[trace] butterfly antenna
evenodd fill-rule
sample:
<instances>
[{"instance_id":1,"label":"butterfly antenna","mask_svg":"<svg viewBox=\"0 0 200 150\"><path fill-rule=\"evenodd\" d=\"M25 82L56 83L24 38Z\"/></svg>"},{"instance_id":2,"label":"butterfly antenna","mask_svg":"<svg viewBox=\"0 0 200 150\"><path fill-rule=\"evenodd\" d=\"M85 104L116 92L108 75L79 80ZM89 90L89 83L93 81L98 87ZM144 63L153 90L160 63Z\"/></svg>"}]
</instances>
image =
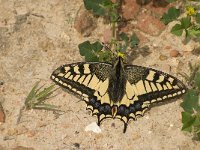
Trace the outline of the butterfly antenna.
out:
<instances>
[{"instance_id":1,"label":"butterfly antenna","mask_svg":"<svg viewBox=\"0 0 200 150\"><path fill-rule=\"evenodd\" d=\"M112 51L110 52L114 55L113 56L117 55L107 46L107 43L106 45L103 41L102 44L104 46L105 50L107 50Z\"/></svg>"}]
</instances>

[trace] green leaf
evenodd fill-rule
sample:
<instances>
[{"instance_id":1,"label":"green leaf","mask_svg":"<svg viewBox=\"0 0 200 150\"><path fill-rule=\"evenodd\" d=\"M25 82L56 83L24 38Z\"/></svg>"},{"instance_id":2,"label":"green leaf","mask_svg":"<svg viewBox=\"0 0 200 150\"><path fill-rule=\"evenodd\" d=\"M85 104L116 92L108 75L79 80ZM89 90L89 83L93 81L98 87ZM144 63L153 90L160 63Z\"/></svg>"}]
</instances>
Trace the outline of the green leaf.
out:
<instances>
[{"instance_id":1,"label":"green leaf","mask_svg":"<svg viewBox=\"0 0 200 150\"><path fill-rule=\"evenodd\" d=\"M98 53L102 50L103 47L100 42L96 42L91 44L89 41L86 41L78 45L80 54L82 55L80 56L85 56L85 60L88 61L99 61Z\"/></svg>"},{"instance_id":2,"label":"green leaf","mask_svg":"<svg viewBox=\"0 0 200 150\"><path fill-rule=\"evenodd\" d=\"M104 16L108 10L108 7L109 9L112 5L113 4L111 0L84 0L84 4L86 9L88 10L92 10L92 12L96 15L100 16Z\"/></svg>"},{"instance_id":3,"label":"green leaf","mask_svg":"<svg viewBox=\"0 0 200 150\"><path fill-rule=\"evenodd\" d=\"M85 61L98 62L99 60L99 58L93 53L88 53L86 54L85 55Z\"/></svg>"},{"instance_id":4,"label":"green leaf","mask_svg":"<svg viewBox=\"0 0 200 150\"><path fill-rule=\"evenodd\" d=\"M36 94L36 90L40 82L41 81L37 81L32 89L28 95L25 101L25 105L27 105L29 102L30 101L34 98Z\"/></svg>"},{"instance_id":5,"label":"green leaf","mask_svg":"<svg viewBox=\"0 0 200 150\"><path fill-rule=\"evenodd\" d=\"M200 23L200 13L197 13L196 16L196 21L199 25Z\"/></svg>"},{"instance_id":6,"label":"green leaf","mask_svg":"<svg viewBox=\"0 0 200 150\"><path fill-rule=\"evenodd\" d=\"M193 125L196 127L199 127L200 130L200 114L195 114L194 116L196 117L195 121Z\"/></svg>"},{"instance_id":7,"label":"green leaf","mask_svg":"<svg viewBox=\"0 0 200 150\"><path fill-rule=\"evenodd\" d=\"M187 112L192 114L192 112L193 114L195 109L196 111L200 110L199 102L198 97L198 92L196 90L192 89L188 90L187 92L184 96L183 102L181 103L181 107Z\"/></svg>"},{"instance_id":8,"label":"green leaf","mask_svg":"<svg viewBox=\"0 0 200 150\"><path fill-rule=\"evenodd\" d=\"M55 84L52 85L46 88L44 88L41 92L40 90L44 87L42 86L38 88L39 82L39 81L37 82L36 83L27 97L25 103L25 105L27 109L31 109L36 108L43 104L46 99L50 97L49 96L56 90L53 90L55 86Z\"/></svg>"},{"instance_id":9,"label":"green leaf","mask_svg":"<svg viewBox=\"0 0 200 150\"><path fill-rule=\"evenodd\" d=\"M192 127L196 119L196 117L193 117L190 113L184 112L182 112L182 124L183 122L182 130L185 131L192 132Z\"/></svg>"},{"instance_id":10,"label":"green leaf","mask_svg":"<svg viewBox=\"0 0 200 150\"><path fill-rule=\"evenodd\" d=\"M109 62L109 58L111 57L111 53L108 51L104 51L106 52L101 52L99 55L99 60L105 62Z\"/></svg>"},{"instance_id":11,"label":"green leaf","mask_svg":"<svg viewBox=\"0 0 200 150\"><path fill-rule=\"evenodd\" d=\"M194 28L191 28L187 29L189 35L194 38L200 37L200 29L198 28L192 27Z\"/></svg>"},{"instance_id":12,"label":"green leaf","mask_svg":"<svg viewBox=\"0 0 200 150\"><path fill-rule=\"evenodd\" d=\"M195 84L199 89L200 91L200 72L197 72L194 79L195 83Z\"/></svg>"},{"instance_id":13,"label":"green leaf","mask_svg":"<svg viewBox=\"0 0 200 150\"><path fill-rule=\"evenodd\" d=\"M192 17L188 16L181 19L181 26L185 29L189 28L191 25L191 18Z\"/></svg>"},{"instance_id":14,"label":"green leaf","mask_svg":"<svg viewBox=\"0 0 200 150\"><path fill-rule=\"evenodd\" d=\"M49 104L48 104L42 103L44 104L40 104L33 107L35 109L41 109L55 111L60 111L57 106Z\"/></svg>"},{"instance_id":15,"label":"green leaf","mask_svg":"<svg viewBox=\"0 0 200 150\"><path fill-rule=\"evenodd\" d=\"M200 132L198 132L197 135L197 140L200 140Z\"/></svg>"},{"instance_id":16,"label":"green leaf","mask_svg":"<svg viewBox=\"0 0 200 150\"><path fill-rule=\"evenodd\" d=\"M133 36L130 37L130 47L133 48L139 44L139 39L135 33L131 35Z\"/></svg>"},{"instance_id":17,"label":"green leaf","mask_svg":"<svg viewBox=\"0 0 200 150\"><path fill-rule=\"evenodd\" d=\"M98 52L102 50L103 46L102 44L101 46L101 43L97 41L98 42L93 43L92 45L92 49L96 52Z\"/></svg>"},{"instance_id":18,"label":"green leaf","mask_svg":"<svg viewBox=\"0 0 200 150\"><path fill-rule=\"evenodd\" d=\"M173 7L169 8L168 12L163 15L161 19L162 22L166 25L176 19L180 16L180 9L177 9Z\"/></svg>"},{"instance_id":19,"label":"green leaf","mask_svg":"<svg viewBox=\"0 0 200 150\"><path fill-rule=\"evenodd\" d=\"M188 43L191 39L190 33L189 33L188 29L184 29L185 33L185 39L183 40L183 44L186 44L184 45L188 44Z\"/></svg>"},{"instance_id":20,"label":"green leaf","mask_svg":"<svg viewBox=\"0 0 200 150\"><path fill-rule=\"evenodd\" d=\"M122 33L121 32L119 36L120 38L120 39L126 42L130 41L129 40L129 38L127 34L123 32Z\"/></svg>"},{"instance_id":21,"label":"green leaf","mask_svg":"<svg viewBox=\"0 0 200 150\"><path fill-rule=\"evenodd\" d=\"M78 45L80 54L81 56L85 56L86 53L90 53L92 51L90 42L88 41L86 41Z\"/></svg>"},{"instance_id":22,"label":"green leaf","mask_svg":"<svg viewBox=\"0 0 200 150\"><path fill-rule=\"evenodd\" d=\"M47 97L53 93L51 91L54 89L55 85L56 84L52 85L47 88L46 88L38 94L37 93L36 99L37 97L38 101L42 101L43 100Z\"/></svg>"},{"instance_id":23,"label":"green leaf","mask_svg":"<svg viewBox=\"0 0 200 150\"><path fill-rule=\"evenodd\" d=\"M175 0L168 0L166 1L170 3L175 2Z\"/></svg>"},{"instance_id":24,"label":"green leaf","mask_svg":"<svg viewBox=\"0 0 200 150\"><path fill-rule=\"evenodd\" d=\"M176 36L181 36L183 32L183 28L182 25L178 24L176 24L176 25L172 27L171 32L173 34L178 35Z\"/></svg>"}]
</instances>

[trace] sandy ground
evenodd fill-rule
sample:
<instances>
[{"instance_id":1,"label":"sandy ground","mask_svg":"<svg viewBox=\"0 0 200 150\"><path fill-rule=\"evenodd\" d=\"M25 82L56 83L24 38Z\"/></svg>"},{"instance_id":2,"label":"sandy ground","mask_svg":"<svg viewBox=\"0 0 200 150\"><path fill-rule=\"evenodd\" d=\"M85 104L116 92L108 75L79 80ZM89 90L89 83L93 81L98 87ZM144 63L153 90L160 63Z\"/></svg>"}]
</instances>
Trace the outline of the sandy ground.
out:
<instances>
[{"instance_id":1,"label":"sandy ground","mask_svg":"<svg viewBox=\"0 0 200 150\"><path fill-rule=\"evenodd\" d=\"M86 132L85 127L91 123L96 121L96 117L89 115L90 113L85 110L86 104L76 97L60 89L56 91L56 97L49 99L47 102L58 106L67 112L62 115L58 115L50 111L37 110L23 111L20 123L17 122L20 110L23 106L26 97L36 81L41 80L41 84L49 85L53 83L49 78L53 70L62 64L71 63L85 60L79 54L77 45L86 40L94 41L101 38L101 32L108 25L104 25L100 19L98 26L89 38L82 37L74 28L74 20L78 10L82 4L82 0L45 0L41 1L37 0L0 0L0 80L4 82L0 87L0 101L4 109L6 116L5 123L0 124L0 149L11 149L17 146L31 147L37 150L54 150L83 149L109 149L116 150L120 149L149 150L158 150L162 149L167 150L196 150L200 147L200 143L192 140L192 136L181 131L181 98L167 104L154 107L146 113L144 117L135 122L130 122L126 134L122 133L123 127L123 123L118 120L108 119L101 124L102 132L98 134L93 132ZM181 39L175 37L169 33L168 27L159 37L152 37L150 42L146 44L150 47L151 54L145 57L140 56L129 64L134 64L151 67L167 72L182 79L176 72L188 72L187 61L198 62L200 57L191 54L191 50L195 43L189 43L186 47L181 43ZM180 51L181 56L175 58L169 57L169 52L167 46ZM160 55L168 56L166 60L159 60Z\"/></svg>"}]
</instances>

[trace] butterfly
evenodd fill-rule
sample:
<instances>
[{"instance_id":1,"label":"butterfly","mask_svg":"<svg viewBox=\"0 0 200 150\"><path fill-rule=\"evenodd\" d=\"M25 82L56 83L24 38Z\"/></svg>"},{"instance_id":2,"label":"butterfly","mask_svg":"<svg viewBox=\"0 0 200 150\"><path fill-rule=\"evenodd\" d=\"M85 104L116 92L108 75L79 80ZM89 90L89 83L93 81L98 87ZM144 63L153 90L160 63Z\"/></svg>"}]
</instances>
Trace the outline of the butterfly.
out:
<instances>
[{"instance_id":1,"label":"butterfly","mask_svg":"<svg viewBox=\"0 0 200 150\"><path fill-rule=\"evenodd\" d=\"M143 116L146 111L152 103L160 102L169 99L177 97L185 93L186 89L185 85L178 79L166 73L150 68L134 65L128 65L124 63L124 59L119 55L114 64L103 62L80 62L71 64L67 64L59 67L52 73L51 78L55 83L66 89L79 95L86 104L87 105L86 109L91 110L92 115L96 115L98 119L97 124L100 125L101 121L107 118L118 118L124 122L124 127L123 131L125 134L127 127L128 123L130 119L136 120L139 116Z\"/></svg>"}]
</instances>

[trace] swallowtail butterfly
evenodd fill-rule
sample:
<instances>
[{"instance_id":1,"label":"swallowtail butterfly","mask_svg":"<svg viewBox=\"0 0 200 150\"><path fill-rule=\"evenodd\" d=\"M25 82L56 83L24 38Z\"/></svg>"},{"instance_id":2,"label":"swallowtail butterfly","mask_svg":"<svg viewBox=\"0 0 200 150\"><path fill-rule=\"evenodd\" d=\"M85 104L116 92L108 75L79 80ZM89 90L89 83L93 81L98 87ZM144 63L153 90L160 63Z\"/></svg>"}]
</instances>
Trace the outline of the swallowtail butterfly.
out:
<instances>
[{"instance_id":1,"label":"swallowtail butterfly","mask_svg":"<svg viewBox=\"0 0 200 150\"><path fill-rule=\"evenodd\" d=\"M182 95L186 92L186 87L181 81L174 77L170 75L157 70L140 66L132 65L128 65L124 64L122 56L118 56L117 61L113 64L101 62L81 62L70 64L64 65L58 68L52 73L51 78L55 83L77 94L85 101L87 105L87 109L91 110L93 115L96 115L98 119L98 125L100 125L101 121L106 118L117 118L121 119L124 123L124 132L126 132L127 125L130 119L136 120L138 116L143 116L144 112L148 109L151 104Z\"/></svg>"}]
</instances>

